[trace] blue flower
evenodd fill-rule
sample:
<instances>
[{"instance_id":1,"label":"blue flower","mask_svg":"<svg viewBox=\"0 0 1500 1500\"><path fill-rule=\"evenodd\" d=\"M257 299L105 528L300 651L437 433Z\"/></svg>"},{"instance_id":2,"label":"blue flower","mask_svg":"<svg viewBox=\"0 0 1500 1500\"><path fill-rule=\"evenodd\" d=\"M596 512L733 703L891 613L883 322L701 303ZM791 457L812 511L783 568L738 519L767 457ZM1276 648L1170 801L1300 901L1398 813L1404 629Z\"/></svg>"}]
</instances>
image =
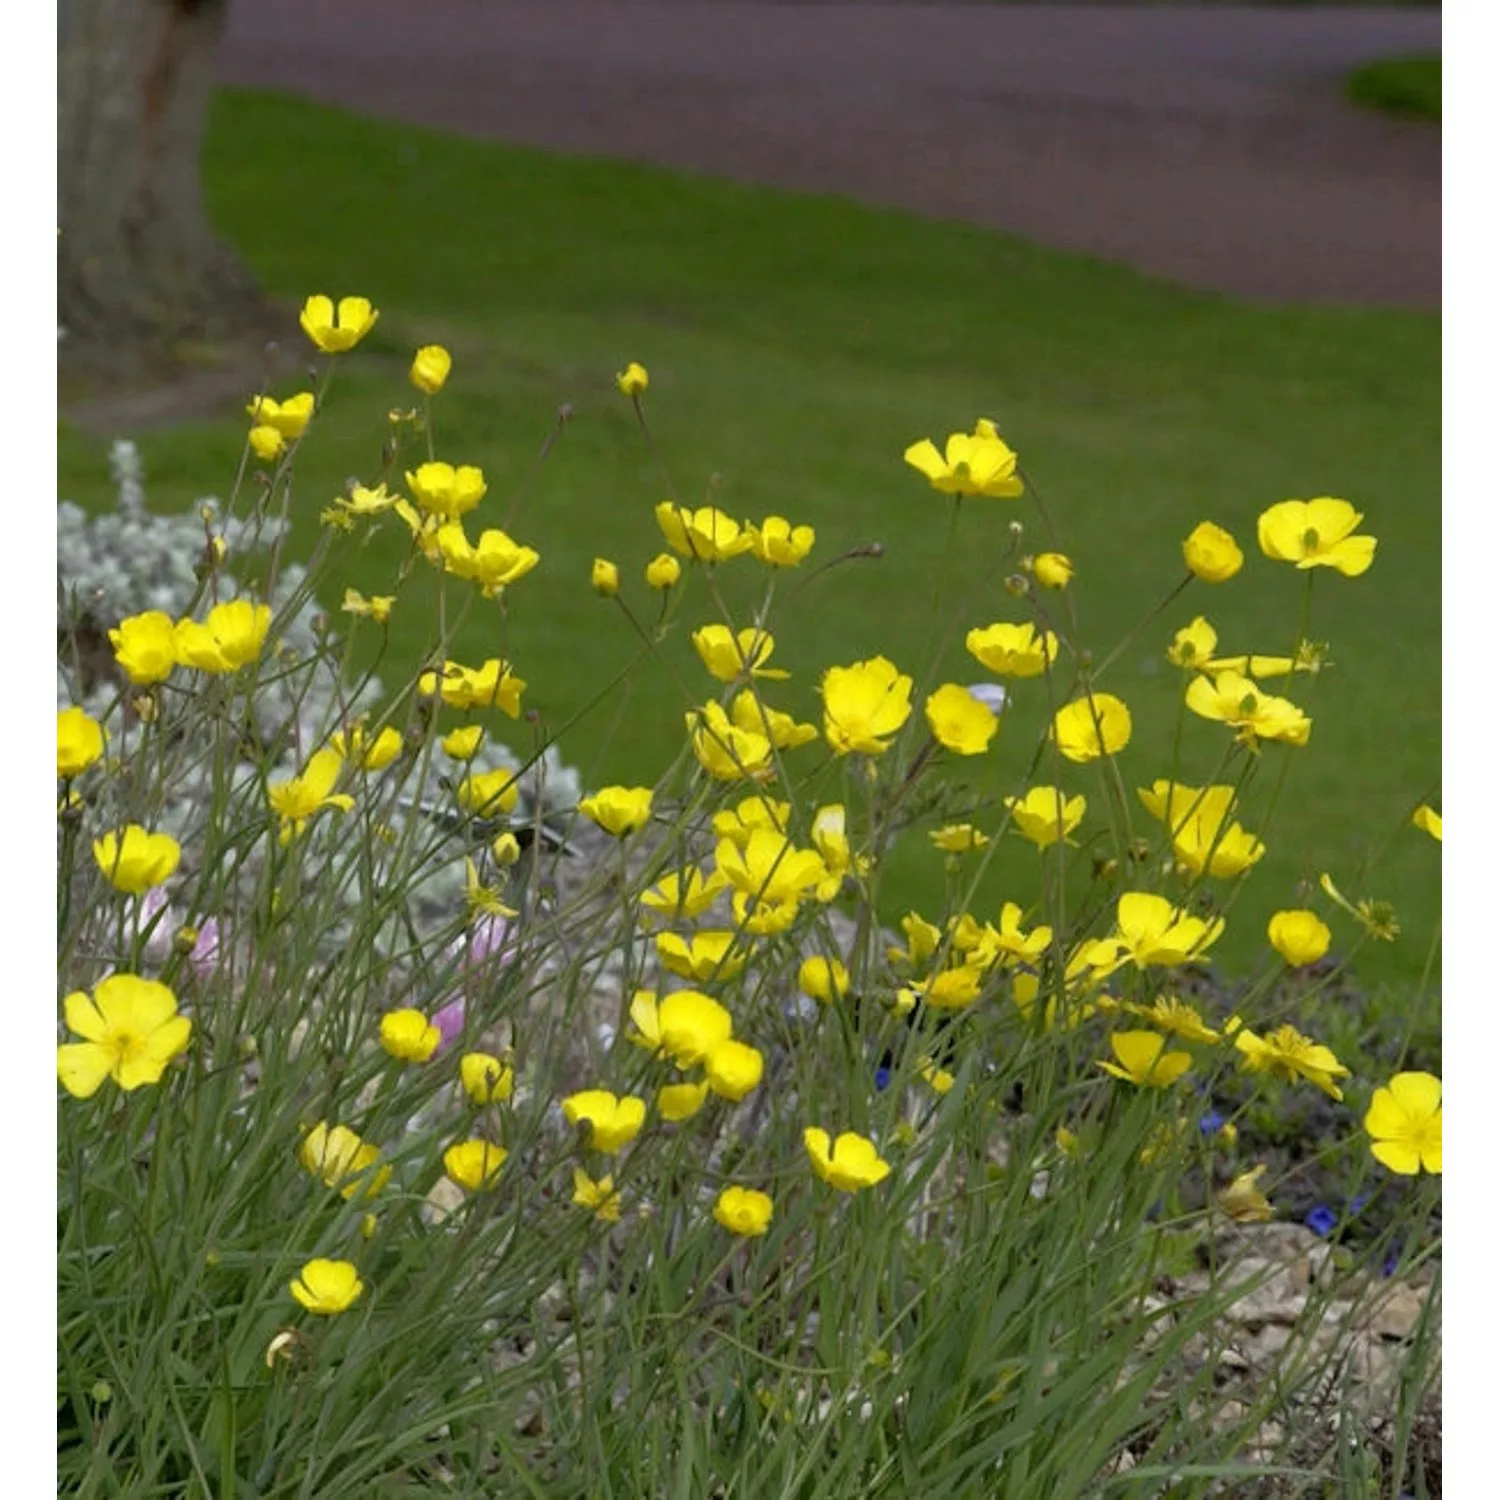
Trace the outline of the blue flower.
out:
<instances>
[{"instance_id":1,"label":"blue flower","mask_svg":"<svg viewBox=\"0 0 1500 1500\"><path fill-rule=\"evenodd\" d=\"M889 1085L892 1071L888 1065L882 1064L876 1067L874 1078L874 1083L877 1091L884 1091Z\"/></svg>"},{"instance_id":2,"label":"blue flower","mask_svg":"<svg viewBox=\"0 0 1500 1500\"><path fill-rule=\"evenodd\" d=\"M1401 1247L1397 1245L1391 1248L1384 1261L1381 1270L1382 1277L1388 1277L1394 1275L1400 1260Z\"/></svg>"},{"instance_id":3,"label":"blue flower","mask_svg":"<svg viewBox=\"0 0 1500 1500\"><path fill-rule=\"evenodd\" d=\"M1309 1212L1304 1221L1307 1227L1320 1236L1325 1236L1331 1233L1339 1222L1338 1217L1331 1208L1323 1204L1318 1204Z\"/></svg>"},{"instance_id":4,"label":"blue flower","mask_svg":"<svg viewBox=\"0 0 1500 1500\"><path fill-rule=\"evenodd\" d=\"M1198 1125L1201 1134L1206 1136L1214 1134L1222 1128L1225 1123L1225 1118L1217 1110L1211 1109L1200 1118Z\"/></svg>"}]
</instances>

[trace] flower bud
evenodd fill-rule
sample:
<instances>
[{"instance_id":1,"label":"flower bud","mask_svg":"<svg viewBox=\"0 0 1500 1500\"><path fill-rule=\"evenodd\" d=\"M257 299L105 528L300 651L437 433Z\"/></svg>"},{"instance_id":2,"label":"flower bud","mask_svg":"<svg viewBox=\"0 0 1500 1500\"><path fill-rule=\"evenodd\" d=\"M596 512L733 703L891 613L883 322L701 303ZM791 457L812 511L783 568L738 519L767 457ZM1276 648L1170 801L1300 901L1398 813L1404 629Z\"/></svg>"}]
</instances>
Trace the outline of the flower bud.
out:
<instances>
[{"instance_id":1,"label":"flower bud","mask_svg":"<svg viewBox=\"0 0 1500 1500\"><path fill-rule=\"evenodd\" d=\"M417 350L408 374L412 384L427 395L434 395L442 389L451 371L452 359L448 351L440 345L428 345Z\"/></svg>"},{"instance_id":2,"label":"flower bud","mask_svg":"<svg viewBox=\"0 0 1500 1500\"><path fill-rule=\"evenodd\" d=\"M595 592L602 597L611 598L617 595L619 587L619 571L617 565L610 561L602 558L596 558L593 563L591 574L591 584Z\"/></svg>"}]
</instances>

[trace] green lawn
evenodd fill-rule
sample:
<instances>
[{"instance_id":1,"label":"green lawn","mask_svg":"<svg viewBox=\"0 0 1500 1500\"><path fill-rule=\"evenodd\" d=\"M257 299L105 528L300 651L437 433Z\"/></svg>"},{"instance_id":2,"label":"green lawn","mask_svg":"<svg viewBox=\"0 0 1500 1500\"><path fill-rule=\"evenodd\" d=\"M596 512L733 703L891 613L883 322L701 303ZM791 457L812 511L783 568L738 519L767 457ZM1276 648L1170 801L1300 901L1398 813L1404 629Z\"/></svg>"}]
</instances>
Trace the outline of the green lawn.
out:
<instances>
[{"instance_id":1,"label":"green lawn","mask_svg":"<svg viewBox=\"0 0 1500 1500\"><path fill-rule=\"evenodd\" d=\"M1439 777L1439 319L1410 313L1250 308L963 226L619 164L570 160L386 124L273 96L232 92L216 100L205 165L211 213L276 295L365 293L385 311L375 334L337 379L330 408L299 459L298 539L309 544L319 510L351 474L374 474L388 406L411 403L404 372L413 342L446 341L457 362L436 421L442 455L485 467L489 524L499 524L561 401L576 413L511 528L543 553L542 566L514 592L508 643L545 721L559 724L630 652L617 612L586 589L593 555L616 557L640 600L639 567L661 547L649 512L664 492L611 374L632 358L650 367L652 425L683 496L701 497L715 474L722 503L738 515L780 513L818 527L817 559L878 539L886 557L828 573L781 612L776 659L796 674L779 701L809 714L820 669L882 651L910 671L920 660L946 524L945 505L900 458L907 443L994 417L1047 498L1080 571L1075 588L1085 631L1101 655L1180 574L1179 539L1204 516L1232 527L1250 554L1241 578L1218 590L1197 585L1120 660L1106 683L1130 702L1138 727L1121 765L1129 786L1165 775L1178 682L1160 656L1173 628L1205 611L1230 649L1286 650L1295 635L1301 578L1255 551L1254 516L1274 500L1334 493L1356 501L1381 544L1375 568L1361 581L1320 575L1312 635L1331 642L1337 667L1317 681L1313 730L1220 952L1230 972L1253 960L1269 912L1293 899L1296 880L1330 868L1349 892L1393 898L1405 931L1361 969L1367 981L1406 981L1419 974L1438 909L1438 850L1402 820ZM595 779L653 779L681 742L683 693L672 673L654 667L563 742L564 756ZM144 436L149 495L162 508L227 489L243 440L243 416L227 406L222 420ZM965 508L950 599L962 599L988 575L1012 516L1041 544L1030 506L993 500ZM60 435L61 494L92 504L109 498L103 442L66 429ZM937 905L938 856L913 841L896 863L891 908ZM1038 716L1026 710L999 751L954 773L983 791L1009 790L1023 770L1019 745ZM390 529L359 555L348 580L377 593L390 575L400 541ZM1197 720L1186 731L1188 774L1212 770L1224 731ZM496 616L475 613L459 655L476 660L498 649ZM1020 847L998 868L994 893L1034 889ZM964 623L1020 617L992 581ZM709 685L683 637L672 643L683 677L704 696ZM984 676L960 646L944 662L960 682ZM761 579L742 564L724 573L737 599ZM425 640L420 625L398 639L409 662ZM1367 885L1359 864L1389 840Z\"/></svg>"},{"instance_id":2,"label":"green lawn","mask_svg":"<svg viewBox=\"0 0 1500 1500\"><path fill-rule=\"evenodd\" d=\"M1346 92L1354 102L1398 116L1441 122L1442 111L1442 67L1440 55L1432 54L1386 59L1370 63L1355 71L1346 81Z\"/></svg>"}]
</instances>

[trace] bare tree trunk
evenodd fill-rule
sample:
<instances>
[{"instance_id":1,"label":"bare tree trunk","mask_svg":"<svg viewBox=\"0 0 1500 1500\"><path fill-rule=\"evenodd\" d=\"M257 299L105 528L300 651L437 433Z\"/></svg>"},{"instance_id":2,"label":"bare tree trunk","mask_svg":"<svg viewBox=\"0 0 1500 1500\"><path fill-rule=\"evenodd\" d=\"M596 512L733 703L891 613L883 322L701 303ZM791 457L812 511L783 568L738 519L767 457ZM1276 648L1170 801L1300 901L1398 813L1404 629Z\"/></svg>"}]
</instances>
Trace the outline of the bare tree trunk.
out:
<instances>
[{"instance_id":1,"label":"bare tree trunk","mask_svg":"<svg viewBox=\"0 0 1500 1500\"><path fill-rule=\"evenodd\" d=\"M184 342L217 342L262 326L262 304L247 270L212 234L204 214L200 184L200 152L227 0L59 0L58 100L59 260L59 323L68 330L64 348L89 361L117 367L168 362Z\"/></svg>"}]
</instances>

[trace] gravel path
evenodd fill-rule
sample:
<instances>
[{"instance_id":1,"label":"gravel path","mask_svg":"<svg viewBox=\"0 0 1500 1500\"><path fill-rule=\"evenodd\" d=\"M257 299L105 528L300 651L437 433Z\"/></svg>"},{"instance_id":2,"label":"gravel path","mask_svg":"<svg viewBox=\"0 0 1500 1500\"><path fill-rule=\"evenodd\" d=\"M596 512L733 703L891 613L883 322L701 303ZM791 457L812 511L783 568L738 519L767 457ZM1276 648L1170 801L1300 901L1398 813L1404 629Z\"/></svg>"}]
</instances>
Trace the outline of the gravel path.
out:
<instances>
[{"instance_id":1,"label":"gravel path","mask_svg":"<svg viewBox=\"0 0 1500 1500\"><path fill-rule=\"evenodd\" d=\"M220 74L226 83L277 88L409 121L570 152L628 158L790 188L827 192L1001 228L1040 243L1116 260L1181 282L1255 298L1438 307L1441 287L1440 131L1358 111L1341 100L1341 77L1372 57L1441 47L1438 10L1281 10L964 4L724 3L714 0L234 0Z\"/></svg>"}]
</instances>

